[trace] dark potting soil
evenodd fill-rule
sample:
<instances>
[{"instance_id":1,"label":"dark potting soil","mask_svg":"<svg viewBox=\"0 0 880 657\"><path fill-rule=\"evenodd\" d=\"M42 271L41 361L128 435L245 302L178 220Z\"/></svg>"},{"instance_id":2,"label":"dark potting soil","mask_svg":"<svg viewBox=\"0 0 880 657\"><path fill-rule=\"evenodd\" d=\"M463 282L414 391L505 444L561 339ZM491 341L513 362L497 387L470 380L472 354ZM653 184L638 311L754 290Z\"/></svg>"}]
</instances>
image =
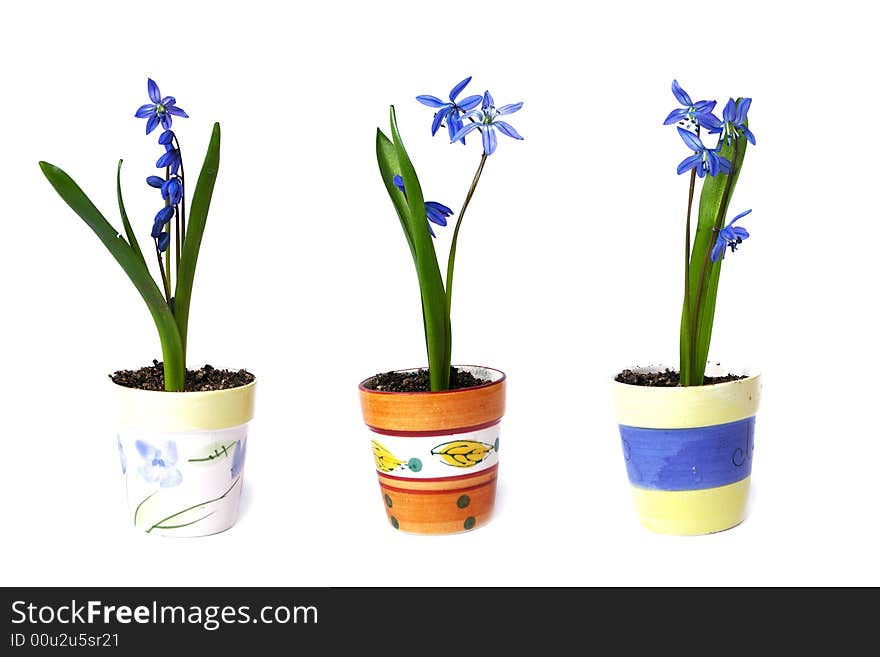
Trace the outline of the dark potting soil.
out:
<instances>
[{"instance_id":1,"label":"dark potting soil","mask_svg":"<svg viewBox=\"0 0 880 657\"><path fill-rule=\"evenodd\" d=\"M661 372L637 372L627 369L624 370L615 377L615 381L631 385L654 387L676 387L680 386L680 373L667 369ZM748 377L741 375L727 374L727 375L715 377L705 376L703 385L710 385L729 382L743 379Z\"/></svg>"},{"instance_id":2,"label":"dark potting soil","mask_svg":"<svg viewBox=\"0 0 880 657\"><path fill-rule=\"evenodd\" d=\"M426 368L411 372L398 372L394 371L377 374L366 381L363 386L370 390L389 392L427 392L431 391L429 372ZM452 367L450 374L450 390L456 390L474 387L490 383L489 380L478 378L468 372Z\"/></svg>"},{"instance_id":3,"label":"dark potting soil","mask_svg":"<svg viewBox=\"0 0 880 657\"><path fill-rule=\"evenodd\" d=\"M220 370L208 364L197 370L187 370L185 380L185 392L212 391L230 389L244 386L254 381L254 375L244 369L238 370ZM165 391L163 363L154 360L153 365L134 370L119 370L110 375L112 381L121 386L151 391Z\"/></svg>"}]
</instances>

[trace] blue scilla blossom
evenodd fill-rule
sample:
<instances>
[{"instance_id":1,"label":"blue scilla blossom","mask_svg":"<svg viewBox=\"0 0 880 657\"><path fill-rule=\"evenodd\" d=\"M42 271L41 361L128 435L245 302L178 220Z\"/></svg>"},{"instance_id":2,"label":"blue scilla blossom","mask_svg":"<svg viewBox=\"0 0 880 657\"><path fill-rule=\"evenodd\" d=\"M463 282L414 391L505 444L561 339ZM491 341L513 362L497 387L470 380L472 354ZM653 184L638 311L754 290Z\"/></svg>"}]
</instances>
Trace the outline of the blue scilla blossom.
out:
<instances>
[{"instance_id":1,"label":"blue scilla blossom","mask_svg":"<svg viewBox=\"0 0 880 657\"><path fill-rule=\"evenodd\" d=\"M173 175L177 175L181 162L180 150L174 148L169 144L165 144L166 152L157 160L156 167L159 168L168 168L170 173Z\"/></svg>"},{"instance_id":2,"label":"blue scilla blossom","mask_svg":"<svg viewBox=\"0 0 880 657\"><path fill-rule=\"evenodd\" d=\"M246 438L237 442L233 454L232 465L230 469L230 474L233 479L237 478L241 473L245 464L247 445L247 440Z\"/></svg>"},{"instance_id":3,"label":"blue scilla blossom","mask_svg":"<svg viewBox=\"0 0 880 657\"><path fill-rule=\"evenodd\" d=\"M176 205L180 202L183 192L183 184L181 179L177 176L173 176L167 180L157 176L149 176L146 180L147 184L152 187L160 189L163 199L167 201L172 205Z\"/></svg>"},{"instance_id":4,"label":"blue scilla blossom","mask_svg":"<svg viewBox=\"0 0 880 657\"><path fill-rule=\"evenodd\" d=\"M171 144L175 137L174 132L170 130L166 130L159 136L158 143L161 145L166 145Z\"/></svg>"},{"instance_id":5,"label":"blue scilla blossom","mask_svg":"<svg viewBox=\"0 0 880 657\"><path fill-rule=\"evenodd\" d=\"M180 203L183 193L183 185L181 179L177 176L173 176L164 182L160 189L163 198L173 206L175 206Z\"/></svg>"},{"instance_id":6,"label":"blue scilla blossom","mask_svg":"<svg viewBox=\"0 0 880 657\"><path fill-rule=\"evenodd\" d=\"M120 437L117 434L117 441L120 463L123 475L125 475L127 471L127 458L122 445Z\"/></svg>"},{"instance_id":7,"label":"blue scilla blossom","mask_svg":"<svg viewBox=\"0 0 880 657\"><path fill-rule=\"evenodd\" d=\"M483 97L482 108L472 110L463 116L462 120L471 120L472 122L461 128L452 138L452 142L462 139L476 128L481 130L484 153L489 156L495 152L497 145L496 129L503 134L509 137L520 140L524 139L508 122L499 119L499 117L517 112L523 107L522 102L505 105L496 109L494 99L487 90Z\"/></svg>"},{"instance_id":8,"label":"blue scilla blossom","mask_svg":"<svg viewBox=\"0 0 880 657\"><path fill-rule=\"evenodd\" d=\"M172 441L167 441L160 449L142 440L136 440L135 446L143 461L138 471L142 478L149 483L159 483L160 487L167 488L179 485L182 481L181 471L176 467L178 456L176 444Z\"/></svg>"},{"instance_id":9,"label":"blue scilla blossom","mask_svg":"<svg viewBox=\"0 0 880 657\"><path fill-rule=\"evenodd\" d=\"M720 140L725 142L729 145L732 141L739 138L740 132L754 146L756 142L755 137L746 124L748 111L752 102L752 98L744 98L738 103L731 97L724 108L722 116L723 120L718 125L709 130L711 134L720 133Z\"/></svg>"},{"instance_id":10,"label":"blue scilla blossom","mask_svg":"<svg viewBox=\"0 0 880 657\"><path fill-rule=\"evenodd\" d=\"M694 103L687 92L680 86L676 79L672 81L672 92L676 99L683 107L672 110L665 120L663 125L668 125L687 120L692 121L698 125L711 129L720 126L720 121L712 113L717 103L713 101L701 100Z\"/></svg>"},{"instance_id":11,"label":"blue scilla blossom","mask_svg":"<svg viewBox=\"0 0 880 657\"><path fill-rule=\"evenodd\" d=\"M753 210L749 209L733 218L728 225L723 228L719 233L712 251L711 256L712 262L716 262L719 258L723 259L728 246L732 252L735 252L737 248L743 241L749 237L748 231L744 228L732 225L739 219L749 214Z\"/></svg>"},{"instance_id":12,"label":"blue scilla blossom","mask_svg":"<svg viewBox=\"0 0 880 657\"><path fill-rule=\"evenodd\" d=\"M677 172L681 174L695 168L698 176L702 179L705 175L714 176L720 173L726 174L730 172L731 164L729 160L719 154L720 145L713 150L707 149L698 136L689 131L678 127L678 131L682 139L688 147L697 152L686 158L678 165Z\"/></svg>"},{"instance_id":13,"label":"blue scilla blossom","mask_svg":"<svg viewBox=\"0 0 880 657\"><path fill-rule=\"evenodd\" d=\"M162 232L157 239L156 242L157 247L160 253L164 253L168 249L170 242L170 234L167 232Z\"/></svg>"},{"instance_id":14,"label":"blue scilla blossom","mask_svg":"<svg viewBox=\"0 0 880 657\"><path fill-rule=\"evenodd\" d=\"M426 201L425 204L427 219L433 223L443 227L447 226L447 217L452 216L453 212L450 208L438 202ZM393 183L406 197L406 192L403 179L400 175L393 176ZM437 237L429 224L429 231L432 237Z\"/></svg>"},{"instance_id":15,"label":"blue scilla blossom","mask_svg":"<svg viewBox=\"0 0 880 657\"><path fill-rule=\"evenodd\" d=\"M456 101L458 96L472 79L472 77L467 77L456 85L449 93L449 103L433 95L421 95L416 97L417 101L429 107L437 109L431 126L432 136L436 134L441 125L445 122L450 139L454 142L453 138L460 130L462 126L462 114L478 106L482 97L478 95L469 96L460 101ZM463 137L461 141L464 145L465 141Z\"/></svg>"},{"instance_id":16,"label":"blue scilla blossom","mask_svg":"<svg viewBox=\"0 0 880 657\"><path fill-rule=\"evenodd\" d=\"M172 96L162 97L157 84L152 79L148 79L147 89L151 103L142 105L136 112L135 117L147 119L146 134L150 134L160 123L165 130L171 129L172 121L172 116L178 116L184 118L189 118L184 110L176 106L176 99Z\"/></svg>"}]
</instances>

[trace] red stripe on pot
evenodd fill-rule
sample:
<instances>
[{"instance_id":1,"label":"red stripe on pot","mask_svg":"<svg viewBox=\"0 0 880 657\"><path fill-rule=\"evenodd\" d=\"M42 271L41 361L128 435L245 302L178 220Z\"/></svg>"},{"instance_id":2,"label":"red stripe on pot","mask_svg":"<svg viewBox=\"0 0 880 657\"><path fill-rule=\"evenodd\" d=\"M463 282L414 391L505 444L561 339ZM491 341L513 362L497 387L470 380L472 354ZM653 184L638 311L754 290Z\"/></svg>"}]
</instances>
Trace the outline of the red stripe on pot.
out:
<instances>
[{"instance_id":1,"label":"red stripe on pot","mask_svg":"<svg viewBox=\"0 0 880 657\"><path fill-rule=\"evenodd\" d=\"M492 466L486 469L461 475L446 477L425 478L407 477L402 477L388 474L379 470L376 471L381 478L392 479L399 481L424 482L440 482L462 480L479 476L484 476L498 469L498 462Z\"/></svg>"},{"instance_id":2,"label":"red stripe on pot","mask_svg":"<svg viewBox=\"0 0 880 657\"><path fill-rule=\"evenodd\" d=\"M444 495L457 494L463 492L476 490L494 484L497 480L496 476L487 481L476 485L452 489L428 489L424 490L416 489L405 489L388 486L380 482L380 489L405 494L422 495Z\"/></svg>"},{"instance_id":3,"label":"red stripe on pot","mask_svg":"<svg viewBox=\"0 0 880 657\"><path fill-rule=\"evenodd\" d=\"M451 435L455 435L483 430L500 424L501 418L492 421L477 425L466 427L433 431L400 431L383 429L367 425L370 430L376 433L383 435L397 437L411 437L415 438L422 437L431 437Z\"/></svg>"}]
</instances>

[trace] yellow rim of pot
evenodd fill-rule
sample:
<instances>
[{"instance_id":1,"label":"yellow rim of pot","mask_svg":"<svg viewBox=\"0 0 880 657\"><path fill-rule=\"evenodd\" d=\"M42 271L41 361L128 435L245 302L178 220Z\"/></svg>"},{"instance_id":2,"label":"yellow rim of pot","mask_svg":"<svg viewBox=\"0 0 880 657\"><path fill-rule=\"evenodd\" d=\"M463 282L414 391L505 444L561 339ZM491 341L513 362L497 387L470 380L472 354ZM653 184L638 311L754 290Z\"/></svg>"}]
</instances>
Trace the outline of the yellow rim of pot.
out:
<instances>
[{"instance_id":1,"label":"yellow rim of pot","mask_svg":"<svg viewBox=\"0 0 880 657\"><path fill-rule=\"evenodd\" d=\"M225 390L201 392L168 392L146 391L111 384L115 388L117 421L120 426L140 429L145 431L164 432L207 431L224 429L246 424L253 418L256 380L247 385Z\"/></svg>"},{"instance_id":2,"label":"yellow rim of pot","mask_svg":"<svg viewBox=\"0 0 880 657\"><path fill-rule=\"evenodd\" d=\"M744 379L712 385L668 388L639 386L614 382L613 387L614 404L618 423L628 426L665 429L690 428L715 425L738 421L756 415L759 406L761 387L761 376L756 374Z\"/></svg>"}]
</instances>

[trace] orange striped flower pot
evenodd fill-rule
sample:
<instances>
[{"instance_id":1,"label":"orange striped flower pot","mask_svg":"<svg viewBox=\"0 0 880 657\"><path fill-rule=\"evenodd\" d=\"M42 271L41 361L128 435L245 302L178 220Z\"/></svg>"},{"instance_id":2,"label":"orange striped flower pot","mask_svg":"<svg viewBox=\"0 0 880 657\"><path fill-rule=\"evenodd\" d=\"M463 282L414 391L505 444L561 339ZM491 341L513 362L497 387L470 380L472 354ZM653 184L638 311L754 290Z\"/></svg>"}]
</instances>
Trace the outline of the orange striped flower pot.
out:
<instances>
[{"instance_id":1,"label":"orange striped flower pot","mask_svg":"<svg viewBox=\"0 0 880 657\"><path fill-rule=\"evenodd\" d=\"M448 534L471 530L488 522L493 511L497 481L500 423L505 407L505 374L497 370L473 366L456 366L490 383L467 389L437 392L400 393L369 390L361 382L359 391L364 421L372 433L372 446L383 504L390 523L395 529L418 534Z\"/></svg>"}]
</instances>

